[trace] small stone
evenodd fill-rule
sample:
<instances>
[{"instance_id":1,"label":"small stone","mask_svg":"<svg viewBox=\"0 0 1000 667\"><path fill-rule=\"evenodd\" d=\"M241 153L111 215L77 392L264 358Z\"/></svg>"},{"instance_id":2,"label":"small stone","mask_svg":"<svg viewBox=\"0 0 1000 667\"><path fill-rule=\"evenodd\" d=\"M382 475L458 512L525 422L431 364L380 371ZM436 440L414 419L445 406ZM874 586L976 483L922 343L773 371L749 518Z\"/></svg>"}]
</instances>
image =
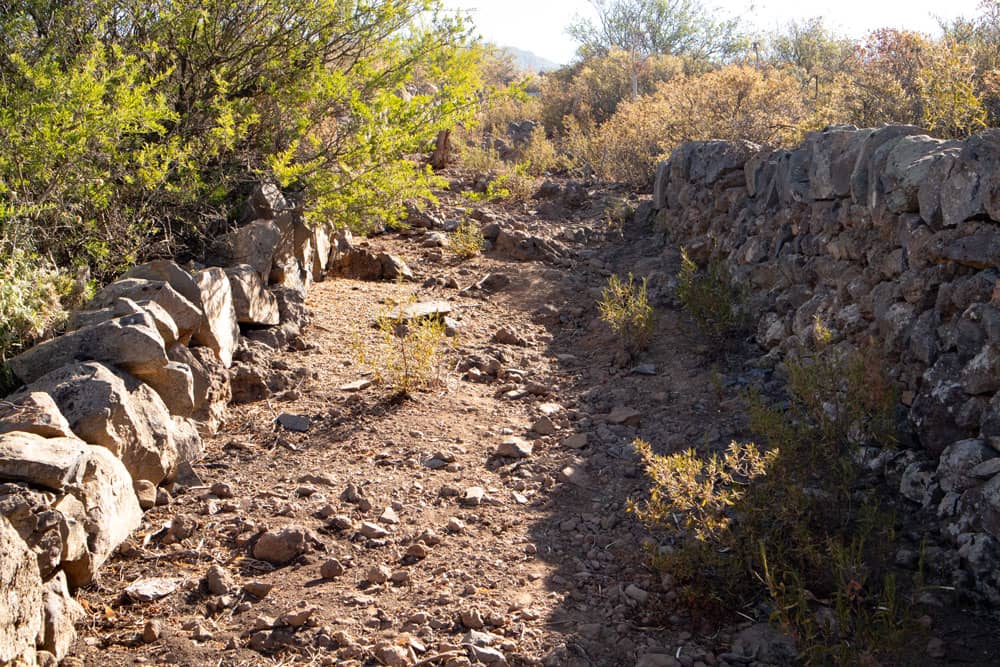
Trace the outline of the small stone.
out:
<instances>
[{"instance_id":1,"label":"small stone","mask_svg":"<svg viewBox=\"0 0 1000 667\"><path fill-rule=\"evenodd\" d=\"M586 446L588 441L588 437L587 433L578 433L567 437L562 442L563 446L570 449L580 449Z\"/></svg>"},{"instance_id":2,"label":"small stone","mask_svg":"<svg viewBox=\"0 0 1000 667\"><path fill-rule=\"evenodd\" d=\"M376 585L385 583L390 577L392 573L390 569L384 565L376 565L369 569L366 574L366 581Z\"/></svg>"},{"instance_id":3,"label":"small stone","mask_svg":"<svg viewBox=\"0 0 1000 667\"><path fill-rule=\"evenodd\" d=\"M418 543L422 543L432 547L439 545L442 541L442 538L432 529L425 529L417 538Z\"/></svg>"},{"instance_id":4,"label":"small stone","mask_svg":"<svg viewBox=\"0 0 1000 667\"><path fill-rule=\"evenodd\" d=\"M148 480L140 479L133 482L133 488L136 494L141 509L148 510L156 505L157 491L157 486Z\"/></svg>"},{"instance_id":5,"label":"small stone","mask_svg":"<svg viewBox=\"0 0 1000 667\"><path fill-rule=\"evenodd\" d=\"M481 504L485 496L485 491L482 487L476 486L466 488L460 500L460 503L465 506L475 507Z\"/></svg>"},{"instance_id":6,"label":"small stone","mask_svg":"<svg viewBox=\"0 0 1000 667\"><path fill-rule=\"evenodd\" d=\"M460 519L456 517L450 517L447 523L446 529L450 532L454 533L458 533L463 531L465 527L465 523Z\"/></svg>"},{"instance_id":7,"label":"small stone","mask_svg":"<svg viewBox=\"0 0 1000 667\"><path fill-rule=\"evenodd\" d=\"M368 388L372 385L372 380L368 379L361 379L341 386L339 390L346 392L358 392Z\"/></svg>"},{"instance_id":8,"label":"small stone","mask_svg":"<svg viewBox=\"0 0 1000 667\"><path fill-rule=\"evenodd\" d=\"M643 604L649 599L649 593L634 584L629 584L624 591L625 595L637 602Z\"/></svg>"},{"instance_id":9,"label":"small stone","mask_svg":"<svg viewBox=\"0 0 1000 667\"><path fill-rule=\"evenodd\" d=\"M398 584L404 584L410 582L410 573L406 570L396 570L390 575L390 579L393 583Z\"/></svg>"},{"instance_id":10,"label":"small stone","mask_svg":"<svg viewBox=\"0 0 1000 667\"><path fill-rule=\"evenodd\" d=\"M550 417L542 415L532 426L532 431L541 435L553 435L558 429Z\"/></svg>"},{"instance_id":11,"label":"small stone","mask_svg":"<svg viewBox=\"0 0 1000 667\"><path fill-rule=\"evenodd\" d=\"M421 560L425 558L429 555L430 551L428 547L418 541L417 543L412 544L408 547L404 557L405 558L416 560Z\"/></svg>"},{"instance_id":12,"label":"small stone","mask_svg":"<svg viewBox=\"0 0 1000 667\"><path fill-rule=\"evenodd\" d=\"M354 528L354 522L348 515L336 515L329 519L328 525L338 530L348 530Z\"/></svg>"},{"instance_id":13,"label":"small stone","mask_svg":"<svg viewBox=\"0 0 1000 667\"><path fill-rule=\"evenodd\" d=\"M234 497L234 493L232 488L229 484L221 482L214 482L210 488L210 493L215 496L221 499L230 499Z\"/></svg>"},{"instance_id":14,"label":"small stone","mask_svg":"<svg viewBox=\"0 0 1000 667\"><path fill-rule=\"evenodd\" d=\"M329 559L323 563L320 569L320 576L324 579L333 579L344 574L345 568L343 564L337 559Z\"/></svg>"},{"instance_id":15,"label":"small stone","mask_svg":"<svg viewBox=\"0 0 1000 667\"><path fill-rule=\"evenodd\" d=\"M252 581L244 584L243 589L244 592L258 599L262 599L266 597L272 589L273 585L268 583L256 581Z\"/></svg>"},{"instance_id":16,"label":"small stone","mask_svg":"<svg viewBox=\"0 0 1000 667\"><path fill-rule=\"evenodd\" d=\"M656 366L652 364L640 364L635 367L631 369L631 373L639 375L650 376L655 376L657 373Z\"/></svg>"},{"instance_id":17,"label":"small stone","mask_svg":"<svg viewBox=\"0 0 1000 667\"><path fill-rule=\"evenodd\" d=\"M388 667L405 667L411 664L412 660L410 654L404 647L388 642L380 642L375 648L375 654L379 663Z\"/></svg>"},{"instance_id":18,"label":"small stone","mask_svg":"<svg viewBox=\"0 0 1000 667\"><path fill-rule=\"evenodd\" d=\"M672 656L668 654L653 653L649 653L640 657L635 667L681 667L682 663Z\"/></svg>"},{"instance_id":19,"label":"small stone","mask_svg":"<svg viewBox=\"0 0 1000 667\"><path fill-rule=\"evenodd\" d=\"M612 424L621 425L637 426L640 423L641 413L635 409L617 405L607 417L607 421Z\"/></svg>"},{"instance_id":20,"label":"small stone","mask_svg":"<svg viewBox=\"0 0 1000 667\"><path fill-rule=\"evenodd\" d=\"M500 344L511 345L523 347L529 346L526 338L509 326L504 326L497 330L493 337L493 341Z\"/></svg>"},{"instance_id":21,"label":"small stone","mask_svg":"<svg viewBox=\"0 0 1000 667\"><path fill-rule=\"evenodd\" d=\"M386 524L395 525L399 524L400 520L395 510L391 507L387 507L379 517L379 521Z\"/></svg>"},{"instance_id":22,"label":"small stone","mask_svg":"<svg viewBox=\"0 0 1000 667\"><path fill-rule=\"evenodd\" d=\"M179 586L182 580L175 578L160 577L139 580L128 586L125 590L125 594L134 601L139 602L148 602L162 598L174 592Z\"/></svg>"},{"instance_id":23,"label":"small stone","mask_svg":"<svg viewBox=\"0 0 1000 667\"><path fill-rule=\"evenodd\" d=\"M469 629L480 630L485 626L481 612L475 608L463 610L460 615L462 625Z\"/></svg>"},{"instance_id":24,"label":"small stone","mask_svg":"<svg viewBox=\"0 0 1000 667\"><path fill-rule=\"evenodd\" d=\"M278 565L287 563L306 552L308 547L309 535L308 531L304 528L296 526L289 526L276 530L269 531L261 535L254 547L253 552L254 558Z\"/></svg>"},{"instance_id":25,"label":"small stone","mask_svg":"<svg viewBox=\"0 0 1000 667\"><path fill-rule=\"evenodd\" d=\"M145 643L151 643L160 639L162 635L162 624L157 620L151 620L146 622L143 629L142 638Z\"/></svg>"},{"instance_id":26,"label":"small stone","mask_svg":"<svg viewBox=\"0 0 1000 667\"><path fill-rule=\"evenodd\" d=\"M194 626L191 635L192 639L199 642L208 641L214 638L214 634L204 625L199 623Z\"/></svg>"},{"instance_id":27,"label":"small stone","mask_svg":"<svg viewBox=\"0 0 1000 667\"><path fill-rule=\"evenodd\" d=\"M311 426L311 421L309 417L305 415L299 415L288 413L281 413L277 418L277 423L287 430L295 432L307 432Z\"/></svg>"},{"instance_id":28,"label":"small stone","mask_svg":"<svg viewBox=\"0 0 1000 667\"><path fill-rule=\"evenodd\" d=\"M515 437L508 437L497 446L496 455L498 456L517 459L530 457L533 451L533 445L523 439Z\"/></svg>"},{"instance_id":29,"label":"small stone","mask_svg":"<svg viewBox=\"0 0 1000 667\"><path fill-rule=\"evenodd\" d=\"M308 607L303 609L289 612L281 616L277 621L277 625L297 628L305 626L312 617L316 609L312 607Z\"/></svg>"},{"instance_id":30,"label":"small stone","mask_svg":"<svg viewBox=\"0 0 1000 667\"><path fill-rule=\"evenodd\" d=\"M360 524L359 533L363 536L369 539L380 539L388 536L389 532L384 528L376 524L367 521Z\"/></svg>"},{"instance_id":31,"label":"small stone","mask_svg":"<svg viewBox=\"0 0 1000 667\"><path fill-rule=\"evenodd\" d=\"M549 402L545 402L538 405L538 409L544 416L551 417L562 411L562 406L556 403Z\"/></svg>"},{"instance_id":32,"label":"small stone","mask_svg":"<svg viewBox=\"0 0 1000 667\"><path fill-rule=\"evenodd\" d=\"M166 489L162 488L158 488L156 497L155 506L164 506L168 505L172 502L172 498L170 493Z\"/></svg>"},{"instance_id":33,"label":"small stone","mask_svg":"<svg viewBox=\"0 0 1000 667\"><path fill-rule=\"evenodd\" d=\"M295 493L297 497L304 498L309 498L318 493L318 488L308 485L303 485L296 488Z\"/></svg>"},{"instance_id":34,"label":"small stone","mask_svg":"<svg viewBox=\"0 0 1000 667\"><path fill-rule=\"evenodd\" d=\"M943 641L939 638L933 636L928 642L926 650L928 656L935 659L942 659L946 657L946 653Z\"/></svg>"},{"instance_id":35,"label":"small stone","mask_svg":"<svg viewBox=\"0 0 1000 667\"><path fill-rule=\"evenodd\" d=\"M235 587L230 573L224 568L218 565L212 565L209 569L206 575L207 586L210 593L217 596L228 595Z\"/></svg>"}]
</instances>

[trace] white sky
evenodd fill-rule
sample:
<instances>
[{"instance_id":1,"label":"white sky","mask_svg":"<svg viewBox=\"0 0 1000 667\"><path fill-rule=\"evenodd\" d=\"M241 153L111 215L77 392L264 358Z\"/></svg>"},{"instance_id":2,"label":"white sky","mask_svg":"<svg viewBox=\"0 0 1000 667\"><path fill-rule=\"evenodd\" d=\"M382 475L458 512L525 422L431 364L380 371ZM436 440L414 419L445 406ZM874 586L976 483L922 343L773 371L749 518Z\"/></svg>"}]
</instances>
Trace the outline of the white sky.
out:
<instances>
[{"instance_id":1,"label":"white sky","mask_svg":"<svg viewBox=\"0 0 1000 667\"><path fill-rule=\"evenodd\" d=\"M792 20L823 16L829 26L849 35L859 37L871 30L883 27L902 28L931 33L937 33L936 15L951 19L960 16L974 16L979 0L840 0L821 2L814 0L704 0L707 7L717 7L728 16L737 16L752 27L770 31ZM572 59L576 47L564 32L573 15L592 15L593 10L587 0L444 0L446 7L468 10L483 37L488 41L501 45L521 48L558 63L565 63Z\"/></svg>"}]
</instances>

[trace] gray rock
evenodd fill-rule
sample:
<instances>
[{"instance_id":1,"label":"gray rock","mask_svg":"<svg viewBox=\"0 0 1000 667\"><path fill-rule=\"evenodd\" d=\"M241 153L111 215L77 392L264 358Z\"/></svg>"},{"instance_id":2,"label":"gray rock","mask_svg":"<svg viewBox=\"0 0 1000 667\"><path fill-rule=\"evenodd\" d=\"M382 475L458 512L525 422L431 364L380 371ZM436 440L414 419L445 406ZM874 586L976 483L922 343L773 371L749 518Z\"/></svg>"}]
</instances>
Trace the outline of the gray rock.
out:
<instances>
[{"instance_id":1,"label":"gray rock","mask_svg":"<svg viewBox=\"0 0 1000 667\"><path fill-rule=\"evenodd\" d=\"M44 620L38 643L39 648L48 652L60 661L67 656L76 639L75 624L85 617L86 613L79 603L70 596L65 573L60 571L44 584L42 598Z\"/></svg>"},{"instance_id":2,"label":"gray rock","mask_svg":"<svg viewBox=\"0 0 1000 667\"><path fill-rule=\"evenodd\" d=\"M968 439L956 442L945 449L941 454L936 474L936 478L944 491L962 492L979 483L979 478L972 472L981 464L997 457L997 453L982 440L974 439Z\"/></svg>"},{"instance_id":3,"label":"gray rock","mask_svg":"<svg viewBox=\"0 0 1000 667\"><path fill-rule=\"evenodd\" d=\"M231 367L233 355L239 340L239 331L233 301L233 294L229 279L221 268L209 268L198 272L193 276L200 293L200 306L205 316L200 327L192 339L197 343L213 350L218 358L226 368Z\"/></svg>"},{"instance_id":4,"label":"gray rock","mask_svg":"<svg viewBox=\"0 0 1000 667\"><path fill-rule=\"evenodd\" d=\"M267 280L271 270L274 253L281 241L282 235L277 225L270 219L258 219L241 228L217 238L211 246L208 259L210 264L228 266L244 264L252 267L258 274L262 280Z\"/></svg>"},{"instance_id":5,"label":"gray rock","mask_svg":"<svg viewBox=\"0 0 1000 667\"><path fill-rule=\"evenodd\" d=\"M62 411L75 434L86 442L106 448L122 461L133 479L144 479L156 484L172 476L178 460L178 451L174 436L174 423L168 410L157 394L141 382L94 361L65 367L37 379L27 389L49 394Z\"/></svg>"},{"instance_id":6,"label":"gray rock","mask_svg":"<svg viewBox=\"0 0 1000 667\"><path fill-rule=\"evenodd\" d=\"M252 192L247 201L248 207L257 218L273 218L293 208L292 204L286 199L276 184L272 182L265 182L257 185Z\"/></svg>"},{"instance_id":7,"label":"gray rock","mask_svg":"<svg viewBox=\"0 0 1000 667\"><path fill-rule=\"evenodd\" d=\"M0 402L0 433L15 431L27 432L46 437L74 437L71 427L51 396L45 392L22 390Z\"/></svg>"},{"instance_id":8,"label":"gray rock","mask_svg":"<svg viewBox=\"0 0 1000 667\"><path fill-rule=\"evenodd\" d=\"M281 413L276 420L281 426L287 430L297 432L307 432L311 426L311 419L305 415L299 415L287 413Z\"/></svg>"},{"instance_id":9,"label":"gray rock","mask_svg":"<svg viewBox=\"0 0 1000 667\"><path fill-rule=\"evenodd\" d=\"M308 550L310 537L308 530L299 526L288 526L283 528L265 532L260 536L253 549L253 557L277 565L283 565L303 554Z\"/></svg>"},{"instance_id":10,"label":"gray rock","mask_svg":"<svg viewBox=\"0 0 1000 667\"><path fill-rule=\"evenodd\" d=\"M258 272L250 265L243 264L231 267L225 270L232 289L233 303L237 321L242 324L261 325L276 325L280 323L280 316L276 299L272 293L266 290Z\"/></svg>"},{"instance_id":11,"label":"gray rock","mask_svg":"<svg viewBox=\"0 0 1000 667\"><path fill-rule=\"evenodd\" d=\"M985 345L981 350L965 367L962 371L961 378L962 386L966 393L975 395L982 394L991 394L1000 390L1000 342L995 342Z\"/></svg>"},{"instance_id":12,"label":"gray rock","mask_svg":"<svg viewBox=\"0 0 1000 667\"><path fill-rule=\"evenodd\" d=\"M21 661L25 664L34 664L36 640L42 627L43 613L42 584L35 556L6 518L0 516L0 591L4 591L0 598L0 663L6 664Z\"/></svg>"}]
</instances>

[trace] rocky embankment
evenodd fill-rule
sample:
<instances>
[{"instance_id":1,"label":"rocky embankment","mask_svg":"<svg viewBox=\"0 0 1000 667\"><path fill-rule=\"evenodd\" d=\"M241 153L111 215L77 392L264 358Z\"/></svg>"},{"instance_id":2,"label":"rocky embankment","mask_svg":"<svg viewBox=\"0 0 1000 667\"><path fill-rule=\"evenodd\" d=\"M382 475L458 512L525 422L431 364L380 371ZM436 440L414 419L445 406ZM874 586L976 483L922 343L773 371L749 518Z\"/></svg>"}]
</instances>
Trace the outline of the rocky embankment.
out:
<instances>
[{"instance_id":1,"label":"rocky embankment","mask_svg":"<svg viewBox=\"0 0 1000 667\"><path fill-rule=\"evenodd\" d=\"M935 139L912 126L889 126L878 129L835 127L811 135L795 150L767 150L750 143L696 142L682 145L658 169L654 200L658 223L698 261L723 260L736 281L749 287L752 312L756 314L756 341L769 351L765 358L773 366L811 346L817 326L829 330L835 350L843 353L875 347L903 392L901 410L909 427L899 451L863 451L872 470L881 469L907 500L925 511L928 525L938 524L943 541L952 547L934 555L936 569L953 572L957 585L974 586L994 603L1000 602L1000 290L1000 131L989 130L960 142Z\"/></svg>"},{"instance_id":2,"label":"rocky embankment","mask_svg":"<svg viewBox=\"0 0 1000 667\"><path fill-rule=\"evenodd\" d=\"M141 524L143 511L170 501L167 489L199 483L191 464L203 456L202 437L216 433L229 404L263 399L294 384L304 371L269 365L271 351L301 344L299 336L308 319L304 294L313 280L321 280L328 270L347 270L367 262L405 272L409 270L392 257L376 257L352 246L347 232L331 241L324 231L307 229L294 208L273 185L260 186L248 200L249 223L215 240L206 265L190 271L167 259L135 266L123 278L103 288L83 310L72 314L65 333L9 359L10 369L26 385L0 404L0 664L50 664L63 658L76 638L74 625L84 614L70 592L91 583L112 552Z\"/></svg>"}]
</instances>

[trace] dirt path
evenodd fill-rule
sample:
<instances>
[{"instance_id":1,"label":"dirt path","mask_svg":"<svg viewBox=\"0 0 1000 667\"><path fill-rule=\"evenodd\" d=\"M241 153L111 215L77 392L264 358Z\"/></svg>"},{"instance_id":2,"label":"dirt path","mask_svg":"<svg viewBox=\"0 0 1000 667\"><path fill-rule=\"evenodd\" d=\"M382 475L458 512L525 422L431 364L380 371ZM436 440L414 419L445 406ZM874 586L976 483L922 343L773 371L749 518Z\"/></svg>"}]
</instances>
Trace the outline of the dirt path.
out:
<instances>
[{"instance_id":1,"label":"dirt path","mask_svg":"<svg viewBox=\"0 0 1000 667\"><path fill-rule=\"evenodd\" d=\"M647 533L625 510L626 500L644 495L647 483L629 445L639 435L663 452L742 436L742 410L729 386L745 381L738 372L720 366L683 324L664 296L678 258L648 230L627 226L622 237L606 234L600 203L572 214L501 213L499 224L560 240L566 250L561 261L512 261L496 253L459 263L413 236L387 235L371 243L403 256L418 275L418 283L376 283L334 279L315 285L308 296L313 313L309 350L282 353L278 362L307 369L300 385L269 401L235 407L196 471L205 483L175 494L170 504L147 512L144 528L104 570L103 584L81 595L91 614L75 653L86 664L387 664L468 665L474 656L485 665L631 665L647 654L645 665L713 665L731 638L671 607L673 598L647 564ZM366 377L352 346L374 344L378 332L370 325L387 300L448 300L460 325L456 345L445 354L442 385L411 400L394 400L375 385L357 393L340 387ZM595 304L607 275L629 271L649 276L659 322L648 354L623 367L618 344L598 316ZM305 527L307 552L278 568L252 557L259 533L288 526ZM148 577L171 578L179 589L153 602L131 602L121 594L127 584ZM496 449L510 436L521 437L533 450L523 459L496 456ZM278 412L310 416L310 430L297 434L274 425ZM488 274L505 274L510 284L494 292L463 290ZM489 366L492 358L501 372L490 382L463 380L464 368ZM525 345L493 342L501 326L523 337ZM622 423L610 414L618 407L636 412ZM203 578L216 567L212 593ZM542 425L531 427L548 415L555 432Z\"/></svg>"}]
</instances>

